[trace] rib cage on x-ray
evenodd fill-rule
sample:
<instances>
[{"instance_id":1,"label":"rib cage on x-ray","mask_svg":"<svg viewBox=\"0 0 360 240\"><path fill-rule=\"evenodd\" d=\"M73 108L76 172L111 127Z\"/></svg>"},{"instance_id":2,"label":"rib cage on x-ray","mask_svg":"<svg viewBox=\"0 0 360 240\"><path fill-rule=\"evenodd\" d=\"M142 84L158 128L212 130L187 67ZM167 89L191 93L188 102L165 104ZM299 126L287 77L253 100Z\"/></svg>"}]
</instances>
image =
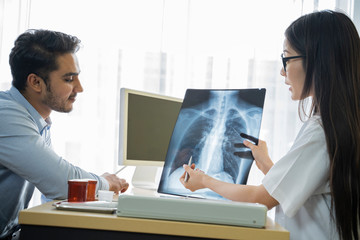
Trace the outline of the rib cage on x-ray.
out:
<instances>
[{"instance_id":1,"label":"rib cage on x-ray","mask_svg":"<svg viewBox=\"0 0 360 240\"><path fill-rule=\"evenodd\" d=\"M242 133L258 138L262 115L262 110L264 99L264 88L260 94L259 89L250 89L246 90L188 90L173 132L169 146L165 164L159 188L159 192L183 195L194 195L207 198L220 198L220 196L208 190L203 190L192 193L183 187L179 181L180 176L184 173L183 164L188 162L192 155L192 162L196 164L196 168L200 169L209 175L220 180L233 183L246 184L249 171L253 160L250 149L243 147L235 147L234 143L242 143L244 139L239 135ZM252 104L254 99L245 99L242 95L243 91L252 92L261 99L255 99L256 105ZM242 152L242 157L235 155L234 152ZM201 97L202 91L207 91L205 97ZM253 96L248 94L245 96Z\"/></svg>"}]
</instances>

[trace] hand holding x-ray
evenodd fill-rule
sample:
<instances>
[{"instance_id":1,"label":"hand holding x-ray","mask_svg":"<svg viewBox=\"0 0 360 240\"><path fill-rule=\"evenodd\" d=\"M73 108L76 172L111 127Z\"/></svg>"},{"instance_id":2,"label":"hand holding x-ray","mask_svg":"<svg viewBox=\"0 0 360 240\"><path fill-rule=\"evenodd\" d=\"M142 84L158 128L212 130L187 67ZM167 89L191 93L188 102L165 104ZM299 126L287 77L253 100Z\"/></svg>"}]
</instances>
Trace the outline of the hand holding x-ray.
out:
<instances>
[{"instance_id":1,"label":"hand holding x-ray","mask_svg":"<svg viewBox=\"0 0 360 240\"><path fill-rule=\"evenodd\" d=\"M207 182L206 178L209 178L209 176L202 171L197 168L196 170L195 168L195 164L193 163L192 162L191 166L184 164L183 167L185 171L179 179L183 186L193 192L200 189L205 188L205 185L202 184L205 184ZM188 176L187 179L187 181L185 181L185 177Z\"/></svg>"},{"instance_id":2,"label":"hand holding x-ray","mask_svg":"<svg viewBox=\"0 0 360 240\"><path fill-rule=\"evenodd\" d=\"M254 159L254 157L251 151L252 150L248 148L250 147L245 146L244 143L235 143L234 146L235 147L239 149L239 151L234 152L234 156L235 155L241 158L250 159ZM258 145L258 142L260 140L252 136L248 135L244 133L240 133L239 135L243 138L249 140L256 145Z\"/></svg>"},{"instance_id":3,"label":"hand holding x-ray","mask_svg":"<svg viewBox=\"0 0 360 240\"><path fill-rule=\"evenodd\" d=\"M257 167L265 174L267 173L274 164L273 163L269 156L266 142L245 134L241 133L241 137L242 137L249 140L245 140L243 143L239 143L233 144L236 146L234 147L243 148L247 148L251 150L251 152L247 151L242 151L234 152L234 155L238 156L242 158L251 158L255 160ZM249 152L251 156L249 157Z\"/></svg>"}]
</instances>

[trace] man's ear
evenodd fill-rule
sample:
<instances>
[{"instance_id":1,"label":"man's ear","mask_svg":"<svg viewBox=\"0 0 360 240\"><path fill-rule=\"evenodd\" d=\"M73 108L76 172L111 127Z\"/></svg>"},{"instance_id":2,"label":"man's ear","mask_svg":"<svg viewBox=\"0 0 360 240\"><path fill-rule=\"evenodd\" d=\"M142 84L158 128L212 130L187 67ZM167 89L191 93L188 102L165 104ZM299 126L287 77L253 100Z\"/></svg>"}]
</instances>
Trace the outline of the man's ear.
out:
<instances>
[{"instance_id":1,"label":"man's ear","mask_svg":"<svg viewBox=\"0 0 360 240\"><path fill-rule=\"evenodd\" d=\"M37 75L33 73L32 73L28 75L27 80L27 87L31 89L36 92L40 93L42 90L42 84L44 84L44 81Z\"/></svg>"}]
</instances>

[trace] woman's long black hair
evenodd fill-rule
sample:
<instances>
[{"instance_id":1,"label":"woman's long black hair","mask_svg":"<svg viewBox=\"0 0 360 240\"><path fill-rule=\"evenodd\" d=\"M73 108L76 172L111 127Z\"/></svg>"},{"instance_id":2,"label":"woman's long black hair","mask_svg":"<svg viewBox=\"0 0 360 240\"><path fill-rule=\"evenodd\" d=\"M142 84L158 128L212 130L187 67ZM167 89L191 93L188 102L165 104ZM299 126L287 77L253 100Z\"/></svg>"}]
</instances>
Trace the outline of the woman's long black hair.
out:
<instances>
[{"instance_id":1,"label":"woman's long black hair","mask_svg":"<svg viewBox=\"0 0 360 240\"><path fill-rule=\"evenodd\" d=\"M351 19L342 13L326 10L302 16L290 25L286 31L285 36L293 49L299 54L307 56L303 60L306 77L302 95L303 100L313 91L312 106L312 113L320 114L325 134L330 161L330 167L329 180L332 198L332 216L341 239L359 239L360 198L360 41L358 33ZM304 103L302 99L299 106Z\"/></svg>"}]
</instances>

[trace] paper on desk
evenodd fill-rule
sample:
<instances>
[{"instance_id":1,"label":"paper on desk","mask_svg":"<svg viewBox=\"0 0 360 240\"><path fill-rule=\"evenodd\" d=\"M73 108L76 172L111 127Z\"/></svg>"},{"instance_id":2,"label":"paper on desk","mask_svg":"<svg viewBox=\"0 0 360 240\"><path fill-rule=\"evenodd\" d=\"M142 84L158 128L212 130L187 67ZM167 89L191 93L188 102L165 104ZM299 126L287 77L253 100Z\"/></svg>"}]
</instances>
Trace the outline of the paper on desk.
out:
<instances>
[{"instance_id":1,"label":"paper on desk","mask_svg":"<svg viewBox=\"0 0 360 240\"><path fill-rule=\"evenodd\" d=\"M75 202L61 201L53 204L58 210L68 210L79 211L92 212L109 213L113 213L117 208L117 202L113 202L97 201L79 202Z\"/></svg>"}]
</instances>

